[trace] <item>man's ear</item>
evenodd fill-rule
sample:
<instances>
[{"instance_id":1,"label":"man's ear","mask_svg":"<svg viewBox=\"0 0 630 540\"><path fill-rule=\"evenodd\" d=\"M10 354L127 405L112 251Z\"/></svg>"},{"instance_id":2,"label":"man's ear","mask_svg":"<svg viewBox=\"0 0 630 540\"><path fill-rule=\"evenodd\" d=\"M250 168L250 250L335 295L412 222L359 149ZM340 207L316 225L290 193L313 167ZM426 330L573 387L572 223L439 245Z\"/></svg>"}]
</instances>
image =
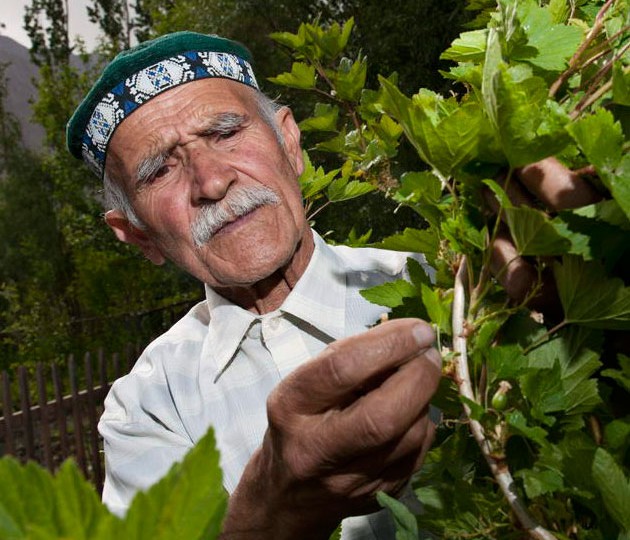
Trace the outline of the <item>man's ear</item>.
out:
<instances>
[{"instance_id":1,"label":"man's ear","mask_svg":"<svg viewBox=\"0 0 630 540\"><path fill-rule=\"evenodd\" d=\"M149 237L145 233L145 232L132 224L122 211L115 209L106 211L105 220L108 225L114 232L118 239L123 242L137 246L148 260L157 265L161 265L165 262L165 258L159 249Z\"/></svg>"},{"instance_id":2,"label":"man's ear","mask_svg":"<svg viewBox=\"0 0 630 540\"><path fill-rule=\"evenodd\" d=\"M297 176L301 175L304 169L303 155L300 143L300 130L294 118L291 110L287 107L282 107L276 114L276 118L278 125L283 137L284 147L291 164L295 171Z\"/></svg>"}]
</instances>

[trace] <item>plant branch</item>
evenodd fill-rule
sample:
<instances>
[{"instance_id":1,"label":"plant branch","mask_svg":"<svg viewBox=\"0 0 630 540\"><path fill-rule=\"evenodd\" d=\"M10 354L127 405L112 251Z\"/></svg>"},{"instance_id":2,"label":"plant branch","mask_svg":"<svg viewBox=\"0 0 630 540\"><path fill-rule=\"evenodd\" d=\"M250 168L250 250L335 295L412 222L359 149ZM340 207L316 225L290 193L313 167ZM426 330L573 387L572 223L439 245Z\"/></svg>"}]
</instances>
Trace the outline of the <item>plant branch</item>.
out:
<instances>
[{"instance_id":1,"label":"plant branch","mask_svg":"<svg viewBox=\"0 0 630 540\"><path fill-rule=\"evenodd\" d=\"M557 540L552 534L536 522L529 514L523 502L516 491L513 479L505 461L494 456L491 445L480 422L472 419L470 408L464 403L465 414L468 418L470 429L495 479L499 485L510 506L520 523L532 538L539 540ZM455 279L452 319L453 333L453 345L455 353L456 378L460 395L470 400L477 402L473 393L467 358L467 345L464 331L465 309L465 278L467 271L467 260L463 255Z\"/></svg>"},{"instance_id":2,"label":"plant branch","mask_svg":"<svg viewBox=\"0 0 630 540\"><path fill-rule=\"evenodd\" d=\"M604 21L604 16L615 0L607 0L598 13L593 26L580 46L569 61L568 67L551 86L549 92L549 97L553 97L562 86L570 77L574 73L579 69L579 60L588 47L597 36L603 27Z\"/></svg>"}]
</instances>

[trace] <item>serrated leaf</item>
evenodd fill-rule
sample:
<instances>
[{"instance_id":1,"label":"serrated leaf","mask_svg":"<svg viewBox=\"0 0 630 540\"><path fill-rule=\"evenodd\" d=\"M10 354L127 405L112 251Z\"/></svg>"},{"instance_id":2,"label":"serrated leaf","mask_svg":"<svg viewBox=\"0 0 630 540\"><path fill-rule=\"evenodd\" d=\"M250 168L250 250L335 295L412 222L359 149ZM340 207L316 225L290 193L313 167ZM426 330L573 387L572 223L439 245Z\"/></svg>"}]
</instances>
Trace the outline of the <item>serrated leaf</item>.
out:
<instances>
[{"instance_id":1,"label":"serrated leaf","mask_svg":"<svg viewBox=\"0 0 630 540\"><path fill-rule=\"evenodd\" d=\"M620 354L618 357L619 364L621 369L618 370L614 369L607 369L602 371L602 376L608 377L613 379L628 392L630 392L630 357Z\"/></svg>"},{"instance_id":2,"label":"serrated leaf","mask_svg":"<svg viewBox=\"0 0 630 540\"><path fill-rule=\"evenodd\" d=\"M595 351L599 344L597 336L589 329L582 327L574 327L562 331L552 339L533 350L527 357L530 368L527 374L522 377L523 392L534 404L537 409L544 413L564 411L565 415L573 415L588 412L601 403L596 380L591 378L600 366L599 356ZM547 371L547 366L551 366L551 372Z\"/></svg>"},{"instance_id":3,"label":"serrated leaf","mask_svg":"<svg viewBox=\"0 0 630 540\"><path fill-rule=\"evenodd\" d=\"M539 426L529 426L526 419L520 410L507 412L505 416L508 425L510 426L512 431L529 439L541 446L548 444L547 440L548 432Z\"/></svg>"},{"instance_id":4,"label":"serrated leaf","mask_svg":"<svg viewBox=\"0 0 630 540\"><path fill-rule=\"evenodd\" d=\"M303 151L304 170L298 179L302 193L302 196L306 199L314 197L323 191L333 180L339 171L339 168L326 173L321 166L316 169L314 167L307 152Z\"/></svg>"},{"instance_id":5,"label":"serrated leaf","mask_svg":"<svg viewBox=\"0 0 630 540\"><path fill-rule=\"evenodd\" d=\"M481 421L486 412L483 406L476 402L460 394L459 398L462 403L469 408L469 414L470 418L474 420Z\"/></svg>"},{"instance_id":6,"label":"serrated leaf","mask_svg":"<svg viewBox=\"0 0 630 540\"><path fill-rule=\"evenodd\" d=\"M527 62L545 71L556 72L564 70L568 60L574 53L582 39L582 31L577 27L554 23L553 16L558 14L557 6L554 14L547 7L540 7L533 0L524 0L518 3L517 11L520 22L527 38L526 45L519 47L512 51L511 56L513 60Z\"/></svg>"},{"instance_id":7,"label":"serrated leaf","mask_svg":"<svg viewBox=\"0 0 630 540\"><path fill-rule=\"evenodd\" d=\"M454 170L471 160L476 154L479 133L482 128L483 119L481 107L473 102L458 104L453 98L446 100L439 95L428 90L423 90L411 100L402 94L398 88L386 79L379 77L383 91L382 105L385 111L396 119L403 128L406 136L423 160L446 177Z\"/></svg>"},{"instance_id":8,"label":"serrated leaf","mask_svg":"<svg viewBox=\"0 0 630 540\"><path fill-rule=\"evenodd\" d=\"M327 192L327 196L331 202L337 202L352 199L376 190L376 186L367 182L355 180L347 181L350 179L341 177L334 180L328 185Z\"/></svg>"},{"instance_id":9,"label":"serrated leaf","mask_svg":"<svg viewBox=\"0 0 630 540\"><path fill-rule=\"evenodd\" d=\"M381 491L377 493L377 502L384 508L388 508L392 514L396 527L396 540L419 540L418 527L416 518L407 508L403 503L393 498Z\"/></svg>"},{"instance_id":10,"label":"serrated leaf","mask_svg":"<svg viewBox=\"0 0 630 540\"><path fill-rule=\"evenodd\" d=\"M93 487L81 475L75 463L71 461L65 461L54 478L49 472L33 462L21 465L12 458L3 458L0 462L0 485L5 486L0 491L0 538L11 540L38 538L71 538L79 540L105 539L103 532L106 528L117 520L102 504Z\"/></svg>"},{"instance_id":11,"label":"serrated leaf","mask_svg":"<svg viewBox=\"0 0 630 540\"><path fill-rule=\"evenodd\" d=\"M424 254L430 265L436 257L439 242L436 234L430 230L422 230L407 228L403 232L386 238L381 242L374 244L374 247L399 251L414 252Z\"/></svg>"},{"instance_id":12,"label":"serrated leaf","mask_svg":"<svg viewBox=\"0 0 630 540\"><path fill-rule=\"evenodd\" d=\"M619 61L614 64L613 69L612 83L613 91L613 102L626 106L630 106L630 71L625 70L623 64Z\"/></svg>"},{"instance_id":13,"label":"serrated leaf","mask_svg":"<svg viewBox=\"0 0 630 540\"><path fill-rule=\"evenodd\" d=\"M360 291L360 294L367 300L375 304L391 308L397 307L403 304L405 298L410 298L419 296L417 290L414 285L405 280L401 279L394 281L385 283Z\"/></svg>"},{"instance_id":14,"label":"serrated leaf","mask_svg":"<svg viewBox=\"0 0 630 540\"><path fill-rule=\"evenodd\" d=\"M565 237L561 235L551 221L540 211L527 207L512 207L504 209L510 232L520 255L557 255L567 253L571 247L571 242Z\"/></svg>"},{"instance_id":15,"label":"serrated leaf","mask_svg":"<svg viewBox=\"0 0 630 540\"><path fill-rule=\"evenodd\" d=\"M626 532L630 531L630 512L627 511L630 507L630 483L626 477L622 469L608 452L602 448L598 448L595 453L592 468L592 472L593 478L599 490L606 508L611 516L620 527Z\"/></svg>"},{"instance_id":16,"label":"serrated leaf","mask_svg":"<svg viewBox=\"0 0 630 540\"><path fill-rule=\"evenodd\" d=\"M442 191L442 185L439 179L432 173L428 171L420 172L406 172L400 177L401 186L398 191L398 200L411 200L418 201L423 199L431 203L436 204L439 202Z\"/></svg>"},{"instance_id":17,"label":"serrated leaf","mask_svg":"<svg viewBox=\"0 0 630 540\"><path fill-rule=\"evenodd\" d=\"M361 92L365 84L367 73L367 63L365 58L358 59L354 62L347 58L343 58L340 62L339 67L335 70L327 70L327 75L333 84L336 95L339 99L354 102L358 102L361 96Z\"/></svg>"},{"instance_id":18,"label":"serrated leaf","mask_svg":"<svg viewBox=\"0 0 630 540\"><path fill-rule=\"evenodd\" d=\"M614 420L605 426L604 433L604 438L606 442L606 446L613 451L619 451L623 454L630 444L630 417L625 417L625 418Z\"/></svg>"},{"instance_id":19,"label":"serrated leaf","mask_svg":"<svg viewBox=\"0 0 630 540\"><path fill-rule=\"evenodd\" d=\"M306 119L300 122L299 126L302 131L336 131L339 109L335 106L327 104L317 103L314 110L314 116Z\"/></svg>"},{"instance_id":20,"label":"serrated leaf","mask_svg":"<svg viewBox=\"0 0 630 540\"><path fill-rule=\"evenodd\" d=\"M598 328L616 328L621 329L630 328L630 288L624 286L623 281L617 278L606 278L606 274L601 265L596 261L586 262L575 256L564 256L562 264L554 262L553 269L566 321Z\"/></svg>"},{"instance_id":21,"label":"serrated leaf","mask_svg":"<svg viewBox=\"0 0 630 540\"><path fill-rule=\"evenodd\" d=\"M183 461L172 466L167 475L145 492L139 492L133 500L125 518L123 528L126 533L120 537L126 540L170 540L174 538L184 538L191 540L217 538L219 533L226 508L228 496L222 485L222 475L213 433L211 429L185 457Z\"/></svg>"},{"instance_id":22,"label":"serrated leaf","mask_svg":"<svg viewBox=\"0 0 630 540\"><path fill-rule=\"evenodd\" d=\"M302 62L294 62L292 66L291 72L286 72L274 77L269 78L270 82L284 86L301 89L311 89L315 87L316 78L315 77L315 67Z\"/></svg>"},{"instance_id":23,"label":"serrated leaf","mask_svg":"<svg viewBox=\"0 0 630 540\"><path fill-rule=\"evenodd\" d=\"M452 331L451 328L451 316L452 292L448 293L429 285L423 283L420 287L422 300L429 316L431 322L435 324L439 328L442 333L450 335Z\"/></svg>"},{"instance_id":24,"label":"serrated leaf","mask_svg":"<svg viewBox=\"0 0 630 540\"><path fill-rule=\"evenodd\" d=\"M454 40L449 48L441 54L440 59L446 60L450 60L458 62L480 62L484 59L488 32L486 29L482 29L461 33L458 38Z\"/></svg>"},{"instance_id":25,"label":"serrated leaf","mask_svg":"<svg viewBox=\"0 0 630 540\"><path fill-rule=\"evenodd\" d=\"M623 136L621 125L617 122L609 111L600 108L593 114L584 117L566 127L590 163L594 166L600 174L605 171L613 173L619 164L622 156Z\"/></svg>"},{"instance_id":26,"label":"serrated leaf","mask_svg":"<svg viewBox=\"0 0 630 540\"><path fill-rule=\"evenodd\" d=\"M552 493L561 490L564 486L563 477L559 472L550 469L546 470L526 469L515 472L515 476L523 479L525 489L527 496L531 499L545 494Z\"/></svg>"}]
</instances>

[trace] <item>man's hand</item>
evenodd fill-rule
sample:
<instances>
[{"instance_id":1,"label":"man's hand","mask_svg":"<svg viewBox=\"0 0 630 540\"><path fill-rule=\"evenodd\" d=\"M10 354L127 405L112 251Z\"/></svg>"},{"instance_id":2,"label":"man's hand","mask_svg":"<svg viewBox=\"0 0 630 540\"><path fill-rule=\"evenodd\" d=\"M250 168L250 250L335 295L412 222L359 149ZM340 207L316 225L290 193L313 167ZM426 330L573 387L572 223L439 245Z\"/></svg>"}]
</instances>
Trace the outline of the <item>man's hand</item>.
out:
<instances>
[{"instance_id":1,"label":"man's hand","mask_svg":"<svg viewBox=\"0 0 630 540\"><path fill-rule=\"evenodd\" d=\"M543 204L546 210L552 212L581 207L601 200L601 195L581 176L594 174L593 170L573 171L564 166L556 158L548 158L541 161L524 167L516 171L516 177L507 188L507 195L515 205L535 206L537 201ZM515 301L520 302L525 298L537 279L537 271L525 258L519 256L506 227L502 227L493 246L491 265L492 270L508 295ZM542 289L529 305L533 308L544 311L553 318L558 316L559 301L555 284L550 276L544 276ZM494 209L499 208L493 195L486 199Z\"/></svg>"},{"instance_id":2,"label":"man's hand","mask_svg":"<svg viewBox=\"0 0 630 540\"><path fill-rule=\"evenodd\" d=\"M262 445L249 462L237 489L231 497L222 539L271 538L326 539L342 518L377 510L374 494L381 489L395 495L404 487L410 476L418 468L433 439L434 427L428 416L429 401L437 388L441 374L441 358L432 345L436 336L428 324L413 318L387 322L359 335L335 342L314 359L296 370L275 389L268 401L269 426Z\"/></svg>"}]
</instances>

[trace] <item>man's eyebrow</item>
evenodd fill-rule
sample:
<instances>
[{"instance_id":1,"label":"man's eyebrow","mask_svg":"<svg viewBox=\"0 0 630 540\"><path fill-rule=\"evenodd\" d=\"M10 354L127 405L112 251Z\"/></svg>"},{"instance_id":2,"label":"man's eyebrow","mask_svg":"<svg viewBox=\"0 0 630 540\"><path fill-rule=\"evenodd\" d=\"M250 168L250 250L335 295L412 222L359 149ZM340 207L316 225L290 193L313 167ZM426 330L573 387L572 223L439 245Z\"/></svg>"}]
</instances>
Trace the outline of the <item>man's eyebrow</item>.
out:
<instances>
[{"instance_id":1,"label":"man's eyebrow","mask_svg":"<svg viewBox=\"0 0 630 540\"><path fill-rule=\"evenodd\" d=\"M216 133L227 133L235 129L240 127L249 120L248 115L231 112L224 112L210 115L205 121L201 123L201 133L209 134Z\"/></svg>"},{"instance_id":2,"label":"man's eyebrow","mask_svg":"<svg viewBox=\"0 0 630 540\"><path fill-rule=\"evenodd\" d=\"M157 172L161 168L168 156L168 152L160 152L155 154L149 155L140 161L136 171L136 177L135 182L136 188L143 187Z\"/></svg>"}]
</instances>

